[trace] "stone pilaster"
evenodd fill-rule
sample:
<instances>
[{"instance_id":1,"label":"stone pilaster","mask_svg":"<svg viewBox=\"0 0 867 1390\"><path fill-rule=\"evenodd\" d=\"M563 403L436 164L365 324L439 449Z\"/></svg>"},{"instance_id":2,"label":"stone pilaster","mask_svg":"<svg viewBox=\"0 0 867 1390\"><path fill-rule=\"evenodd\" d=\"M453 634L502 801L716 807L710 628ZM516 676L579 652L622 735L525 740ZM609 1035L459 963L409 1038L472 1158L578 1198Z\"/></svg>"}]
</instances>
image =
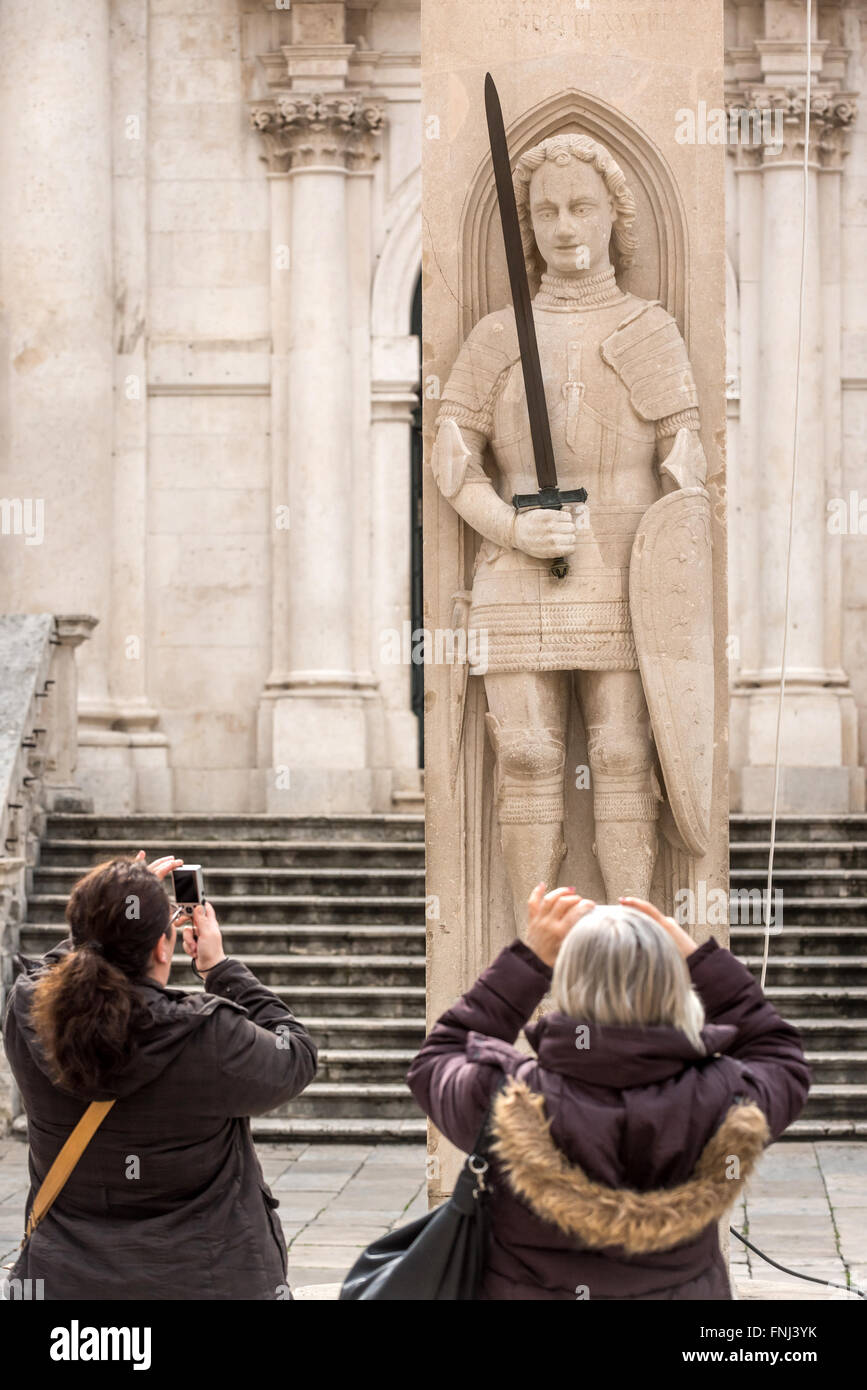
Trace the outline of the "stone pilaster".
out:
<instances>
[{"instance_id":1,"label":"stone pilaster","mask_svg":"<svg viewBox=\"0 0 867 1390\"><path fill-rule=\"evenodd\" d=\"M112 13L112 48L113 231L115 308L114 476L113 481L112 576L108 669L112 700L111 721L82 730L82 771L99 808L164 813L172 809L172 774L168 764L168 738L158 727L159 716L149 697L148 672L150 657L147 582L148 532L147 403L148 201L147 156L148 68L148 0L115 0Z\"/></svg>"},{"instance_id":2,"label":"stone pilaster","mask_svg":"<svg viewBox=\"0 0 867 1390\"><path fill-rule=\"evenodd\" d=\"M842 663L839 539L828 533L827 500L840 492L840 351L839 178L855 108L852 94L841 89L842 67L826 42L815 42L809 94L804 81L806 61L802 32L781 36L778 26L774 40L759 38L733 55L739 78L729 91L730 108L760 114L762 138L732 145L737 168L740 238L741 415L738 468L743 495L735 502L745 535L732 551L743 571L736 578L735 592L750 596L732 616L732 630L742 643L732 687L733 807L749 812L768 813L772 804L777 711L779 702L794 419L806 118L809 101L810 147L803 343L801 365L798 464L779 809L783 812L843 812L863 807L864 781L853 734L853 699Z\"/></svg>"},{"instance_id":3,"label":"stone pilaster","mask_svg":"<svg viewBox=\"0 0 867 1390\"><path fill-rule=\"evenodd\" d=\"M418 721L409 704L410 673L404 661L388 660L387 633L403 634L411 619L410 575L411 571L411 535L410 531L411 479L408 463L410 430L417 401L419 366L419 346L417 338L376 336L373 341L373 389L371 401L371 493L377 541L371 552L371 624L374 646L372 657L382 699L388 765L393 771L396 790L418 791L420 783L418 764ZM397 459L404 463L400 471L394 466Z\"/></svg>"},{"instance_id":4,"label":"stone pilaster","mask_svg":"<svg viewBox=\"0 0 867 1390\"><path fill-rule=\"evenodd\" d=\"M61 606L105 616L111 604L113 449L112 119L110 68L110 6L107 0L84 0L72 7L34 0L26 4L4 5L0 11L0 43L4 56L0 78L0 207L5 236L0 286L4 320L3 379L4 415L0 494L32 501L45 518L41 536L29 538L20 560L9 567L2 600L6 612L56 612ZM82 717L100 727L109 728L113 717L107 679L109 632L104 622L80 663Z\"/></svg>"}]
</instances>

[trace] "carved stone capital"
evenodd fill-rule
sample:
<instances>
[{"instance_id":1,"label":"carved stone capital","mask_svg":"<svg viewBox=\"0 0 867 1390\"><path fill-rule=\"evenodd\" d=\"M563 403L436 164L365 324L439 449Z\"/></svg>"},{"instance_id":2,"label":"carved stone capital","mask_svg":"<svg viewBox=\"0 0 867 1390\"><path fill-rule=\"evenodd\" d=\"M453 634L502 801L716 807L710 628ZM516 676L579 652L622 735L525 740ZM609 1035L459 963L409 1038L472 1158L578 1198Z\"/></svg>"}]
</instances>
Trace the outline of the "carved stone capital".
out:
<instances>
[{"instance_id":1,"label":"carved stone capital","mask_svg":"<svg viewBox=\"0 0 867 1390\"><path fill-rule=\"evenodd\" d=\"M254 108L251 114L252 125L264 136L269 169L273 172L283 172L311 166L332 166L349 170L368 169L379 156L376 143L385 121L384 109L363 92L344 90L330 93L286 93L276 96L273 102Z\"/></svg>"},{"instance_id":2,"label":"carved stone capital","mask_svg":"<svg viewBox=\"0 0 867 1390\"><path fill-rule=\"evenodd\" d=\"M83 614L73 615L55 615L55 632L60 644L74 648L89 638L99 621L95 616Z\"/></svg>"},{"instance_id":3,"label":"carved stone capital","mask_svg":"<svg viewBox=\"0 0 867 1390\"><path fill-rule=\"evenodd\" d=\"M742 95L729 103L729 122L739 129L738 155L741 162L771 167L775 163L803 159L807 106L807 93L805 88L764 84L744 89ZM817 164L822 168L839 168L847 151L846 136L855 118L856 104L852 94L820 88L811 90L809 100L810 126L810 142Z\"/></svg>"}]
</instances>

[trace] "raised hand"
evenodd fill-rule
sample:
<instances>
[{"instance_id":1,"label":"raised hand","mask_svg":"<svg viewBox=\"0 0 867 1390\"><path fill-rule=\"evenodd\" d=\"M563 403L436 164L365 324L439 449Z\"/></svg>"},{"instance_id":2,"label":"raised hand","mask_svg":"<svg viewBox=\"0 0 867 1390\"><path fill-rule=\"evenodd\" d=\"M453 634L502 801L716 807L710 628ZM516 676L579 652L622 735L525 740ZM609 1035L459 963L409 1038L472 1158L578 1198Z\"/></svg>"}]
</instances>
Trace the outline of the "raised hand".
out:
<instances>
[{"instance_id":1,"label":"raised hand","mask_svg":"<svg viewBox=\"0 0 867 1390\"><path fill-rule=\"evenodd\" d=\"M684 959L698 948L696 944L684 929L672 918L664 915L650 902L635 897L621 897L619 901L623 905L634 909L649 917L660 925L671 936L681 955Z\"/></svg>"},{"instance_id":2,"label":"raised hand","mask_svg":"<svg viewBox=\"0 0 867 1390\"><path fill-rule=\"evenodd\" d=\"M546 892L546 884L540 883L533 891L528 901L528 922L526 943L545 964L553 967L563 941L568 933L578 920L596 906L594 901L583 898L572 888L562 887Z\"/></svg>"},{"instance_id":3,"label":"raised hand","mask_svg":"<svg viewBox=\"0 0 867 1390\"><path fill-rule=\"evenodd\" d=\"M220 928L213 908L210 902L194 906L192 925L186 924L183 929L183 949L188 956L192 957L199 972L204 975L217 964L225 959Z\"/></svg>"},{"instance_id":4,"label":"raised hand","mask_svg":"<svg viewBox=\"0 0 867 1390\"><path fill-rule=\"evenodd\" d=\"M146 866L158 879L163 880L176 868L182 866L184 861L169 854L156 859ZM146 855L145 850L140 850L136 856L136 861L146 861Z\"/></svg>"}]
</instances>

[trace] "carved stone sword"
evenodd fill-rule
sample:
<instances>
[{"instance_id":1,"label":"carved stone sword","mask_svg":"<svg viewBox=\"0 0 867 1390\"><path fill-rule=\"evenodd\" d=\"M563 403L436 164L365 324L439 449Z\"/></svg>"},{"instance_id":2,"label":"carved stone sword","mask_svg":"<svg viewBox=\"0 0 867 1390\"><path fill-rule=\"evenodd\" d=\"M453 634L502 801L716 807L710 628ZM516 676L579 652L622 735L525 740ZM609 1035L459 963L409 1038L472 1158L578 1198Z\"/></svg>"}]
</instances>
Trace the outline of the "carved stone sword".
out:
<instances>
[{"instance_id":1,"label":"carved stone sword","mask_svg":"<svg viewBox=\"0 0 867 1390\"><path fill-rule=\"evenodd\" d=\"M561 491L558 485L552 441L523 247L521 237L506 135L498 93L492 75L488 73L485 80L485 100L488 130L516 325L539 491L535 494L516 494L511 500L517 510L536 508L561 510L566 503L587 501L585 488ZM556 557L550 564L551 575L563 579L570 569L566 557Z\"/></svg>"}]
</instances>

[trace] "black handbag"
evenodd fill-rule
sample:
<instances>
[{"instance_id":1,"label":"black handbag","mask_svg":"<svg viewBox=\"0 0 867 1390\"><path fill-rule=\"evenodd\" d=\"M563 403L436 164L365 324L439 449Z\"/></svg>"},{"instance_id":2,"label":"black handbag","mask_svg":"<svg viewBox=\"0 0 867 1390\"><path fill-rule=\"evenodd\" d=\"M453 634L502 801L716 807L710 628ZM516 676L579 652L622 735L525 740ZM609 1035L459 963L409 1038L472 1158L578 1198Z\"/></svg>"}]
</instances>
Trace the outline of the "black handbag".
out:
<instances>
[{"instance_id":1,"label":"black handbag","mask_svg":"<svg viewBox=\"0 0 867 1390\"><path fill-rule=\"evenodd\" d=\"M493 1096L486 1118L474 1145L463 1166L450 1199L427 1214L373 1242L356 1261L343 1283L338 1300L474 1301L484 1269L487 1241L489 1188L485 1180L489 1169L488 1134L492 1108L503 1083Z\"/></svg>"}]
</instances>

